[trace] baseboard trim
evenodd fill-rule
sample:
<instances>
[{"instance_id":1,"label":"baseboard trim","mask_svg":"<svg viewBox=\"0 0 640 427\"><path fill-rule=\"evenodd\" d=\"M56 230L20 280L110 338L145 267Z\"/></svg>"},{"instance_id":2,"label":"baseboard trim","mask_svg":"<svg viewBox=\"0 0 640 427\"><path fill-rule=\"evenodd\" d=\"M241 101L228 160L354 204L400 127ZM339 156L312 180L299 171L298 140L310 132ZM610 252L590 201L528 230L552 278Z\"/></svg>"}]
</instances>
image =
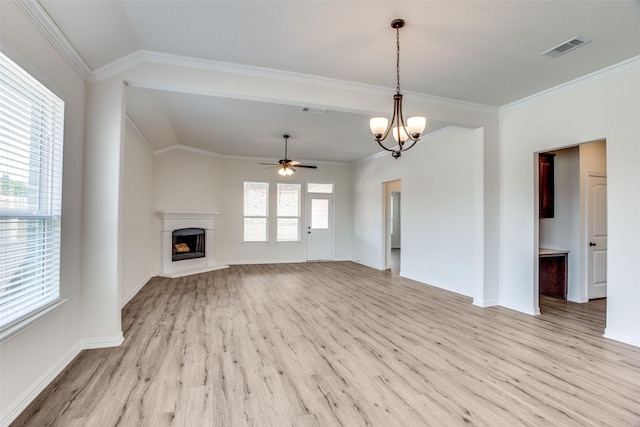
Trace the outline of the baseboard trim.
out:
<instances>
[{"instance_id":1,"label":"baseboard trim","mask_svg":"<svg viewBox=\"0 0 640 427\"><path fill-rule=\"evenodd\" d=\"M287 260L228 260L221 262L227 265L227 266L232 265L249 265L270 264L274 264L297 263L302 263L307 262L306 259L291 259Z\"/></svg>"},{"instance_id":2,"label":"baseboard trim","mask_svg":"<svg viewBox=\"0 0 640 427\"><path fill-rule=\"evenodd\" d=\"M486 299L488 300L474 298L473 301L473 305L483 308L490 307L498 306L499 304L498 300L490 299Z\"/></svg>"},{"instance_id":3,"label":"baseboard trim","mask_svg":"<svg viewBox=\"0 0 640 427\"><path fill-rule=\"evenodd\" d=\"M159 271L148 276L140 283L127 295L125 297L121 302L121 309L125 307L133 298L148 282L152 277L157 276L159 275Z\"/></svg>"},{"instance_id":4,"label":"baseboard trim","mask_svg":"<svg viewBox=\"0 0 640 427\"><path fill-rule=\"evenodd\" d=\"M121 331L120 335L112 337L108 337L93 339L86 339L81 342L81 346L83 350L97 349L102 348L117 347L121 345L124 341L124 337Z\"/></svg>"},{"instance_id":5,"label":"baseboard trim","mask_svg":"<svg viewBox=\"0 0 640 427\"><path fill-rule=\"evenodd\" d=\"M637 347L640 347L640 337L633 337L613 331L609 328L605 328L603 336L605 338L617 341Z\"/></svg>"},{"instance_id":6,"label":"baseboard trim","mask_svg":"<svg viewBox=\"0 0 640 427\"><path fill-rule=\"evenodd\" d=\"M520 305L510 304L503 300L499 302L499 305L505 308L516 311L526 314L531 315L540 315L539 307L532 307Z\"/></svg>"},{"instance_id":7,"label":"baseboard trim","mask_svg":"<svg viewBox=\"0 0 640 427\"><path fill-rule=\"evenodd\" d=\"M5 427L10 425L37 397L46 387L50 385L57 376L84 350L112 347L116 347L120 345L124 342L122 331L119 336L94 339L80 340L63 356L51 367L28 389L14 402L8 408L5 412L0 415L0 427Z\"/></svg>"},{"instance_id":8,"label":"baseboard trim","mask_svg":"<svg viewBox=\"0 0 640 427\"><path fill-rule=\"evenodd\" d=\"M584 298L577 295L567 295L567 301L578 303L585 303L589 301L588 298Z\"/></svg>"},{"instance_id":9,"label":"baseboard trim","mask_svg":"<svg viewBox=\"0 0 640 427\"><path fill-rule=\"evenodd\" d=\"M0 418L0 426L9 426L36 398L78 355L83 349L80 342L74 346L60 359L50 368L27 390L14 402L7 409Z\"/></svg>"},{"instance_id":10,"label":"baseboard trim","mask_svg":"<svg viewBox=\"0 0 640 427\"><path fill-rule=\"evenodd\" d=\"M399 276L405 278L418 282L425 285L431 286L450 292L468 297L471 297L471 295L464 293L459 290L445 284L436 282L430 280L426 280L425 278L411 274L407 274L401 271Z\"/></svg>"}]
</instances>

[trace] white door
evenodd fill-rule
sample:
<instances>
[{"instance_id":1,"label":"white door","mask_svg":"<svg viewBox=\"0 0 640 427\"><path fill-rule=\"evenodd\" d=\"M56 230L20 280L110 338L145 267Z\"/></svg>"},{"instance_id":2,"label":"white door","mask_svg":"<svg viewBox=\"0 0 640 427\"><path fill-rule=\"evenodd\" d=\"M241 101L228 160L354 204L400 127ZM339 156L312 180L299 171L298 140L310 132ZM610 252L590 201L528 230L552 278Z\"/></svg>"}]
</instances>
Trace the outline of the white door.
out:
<instances>
[{"instance_id":1,"label":"white door","mask_svg":"<svg viewBox=\"0 0 640 427\"><path fill-rule=\"evenodd\" d=\"M307 228L307 260L311 261L316 260L333 260L333 194L321 194L307 193L307 211L308 215Z\"/></svg>"},{"instance_id":2,"label":"white door","mask_svg":"<svg viewBox=\"0 0 640 427\"><path fill-rule=\"evenodd\" d=\"M588 295L588 299L603 298L607 296L607 179L605 175L589 175L587 181L587 221L588 267L587 265Z\"/></svg>"}]
</instances>

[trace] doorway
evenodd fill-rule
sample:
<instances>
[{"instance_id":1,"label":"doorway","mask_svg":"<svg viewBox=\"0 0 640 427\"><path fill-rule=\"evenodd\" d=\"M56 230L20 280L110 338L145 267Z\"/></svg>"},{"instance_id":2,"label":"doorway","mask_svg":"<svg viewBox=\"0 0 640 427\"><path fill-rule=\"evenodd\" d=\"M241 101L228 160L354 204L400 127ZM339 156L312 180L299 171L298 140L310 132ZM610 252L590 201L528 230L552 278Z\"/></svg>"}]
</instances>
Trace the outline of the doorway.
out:
<instances>
[{"instance_id":1,"label":"doorway","mask_svg":"<svg viewBox=\"0 0 640 427\"><path fill-rule=\"evenodd\" d=\"M385 252L384 261L385 269L390 270L394 273L400 274L401 264L401 216L401 180L396 180L384 183L383 187L384 195L384 205L385 227L384 231L385 241Z\"/></svg>"},{"instance_id":2,"label":"doorway","mask_svg":"<svg viewBox=\"0 0 640 427\"><path fill-rule=\"evenodd\" d=\"M307 183L307 234L306 238L307 250L307 261L327 261L333 259L334 234L333 184L324 183Z\"/></svg>"},{"instance_id":3,"label":"doorway","mask_svg":"<svg viewBox=\"0 0 640 427\"><path fill-rule=\"evenodd\" d=\"M549 250L565 253L566 266L559 267L560 274L564 271L565 288L563 298L570 302L584 303L593 298L606 298L606 140L601 140L540 154L546 154L545 159L553 158L552 207L552 214L549 216L549 205L539 211L538 232L538 241L541 255L536 260L536 267L539 274L538 289L540 299L545 295L543 288L548 289L548 283L541 282L548 279L549 271L547 265L549 260L545 258L544 269L541 256L549 257ZM536 196L539 208L542 208L543 174L539 173L539 187Z\"/></svg>"}]
</instances>

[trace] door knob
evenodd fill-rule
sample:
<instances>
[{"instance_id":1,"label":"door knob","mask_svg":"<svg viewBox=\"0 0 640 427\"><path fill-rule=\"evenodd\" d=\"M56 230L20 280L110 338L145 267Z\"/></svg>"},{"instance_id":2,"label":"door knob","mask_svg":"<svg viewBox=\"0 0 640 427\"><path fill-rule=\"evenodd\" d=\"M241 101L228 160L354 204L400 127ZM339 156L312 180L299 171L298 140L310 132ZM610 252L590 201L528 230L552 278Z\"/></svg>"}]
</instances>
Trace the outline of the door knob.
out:
<instances>
[{"instance_id":1,"label":"door knob","mask_svg":"<svg viewBox=\"0 0 640 427\"><path fill-rule=\"evenodd\" d=\"M590 241L589 246L594 247L592 246L596 246L596 243L591 242Z\"/></svg>"}]
</instances>

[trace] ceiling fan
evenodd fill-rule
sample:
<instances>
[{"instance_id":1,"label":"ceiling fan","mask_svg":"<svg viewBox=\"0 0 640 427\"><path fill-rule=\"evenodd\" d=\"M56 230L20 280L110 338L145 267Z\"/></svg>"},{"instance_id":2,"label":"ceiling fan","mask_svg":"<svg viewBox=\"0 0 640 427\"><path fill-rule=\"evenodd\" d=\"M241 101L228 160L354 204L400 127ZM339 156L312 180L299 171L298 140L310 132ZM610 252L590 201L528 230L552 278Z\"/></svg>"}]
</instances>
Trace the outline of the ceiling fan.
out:
<instances>
[{"instance_id":1,"label":"ceiling fan","mask_svg":"<svg viewBox=\"0 0 640 427\"><path fill-rule=\"evenodd\" d=\"M275 166L279 166L278 173L283 176L289 176L293 174L296 170L295 168L306 168L315 169L318 167L314 165L303 165L298 161L287 159L288 140L291 136L286 134L283 136L285 140L285 152L284 159L279 160L278 164L272 163L258 163L264 165Z\"/></svg>"}]
</instances>

